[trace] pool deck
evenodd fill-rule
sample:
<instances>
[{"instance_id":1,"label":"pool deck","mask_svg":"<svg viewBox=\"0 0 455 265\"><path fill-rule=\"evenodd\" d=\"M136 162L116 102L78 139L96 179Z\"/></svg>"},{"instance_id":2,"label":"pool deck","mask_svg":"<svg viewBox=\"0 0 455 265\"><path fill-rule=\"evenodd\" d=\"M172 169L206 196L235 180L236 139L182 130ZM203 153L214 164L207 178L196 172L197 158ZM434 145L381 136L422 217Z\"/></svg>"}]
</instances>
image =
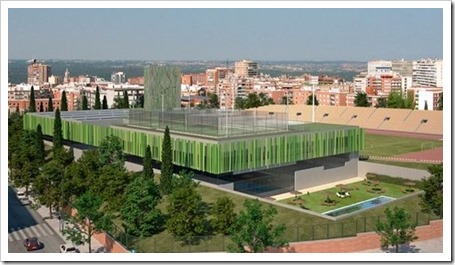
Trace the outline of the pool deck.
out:
<instances>
[{"instance_id":1,"label":"pool deck","mask_svg":"<svg viewBox=\"0 0 455 265\"><path fill-rule=\"evenodd\" d=\"M354 177L356 178L346 179L341 181L333 182L322 185L312 187L305 189L297 190L303 194L305 194L310 191L310 193L335 187L336 185L341 184L348 184L357 182L362 181L366 178L363 177ZM272 196L270 197L277 201L285 199L294 197L295 195L289 192L285 193Z\"/></svg>"}]
</instances>

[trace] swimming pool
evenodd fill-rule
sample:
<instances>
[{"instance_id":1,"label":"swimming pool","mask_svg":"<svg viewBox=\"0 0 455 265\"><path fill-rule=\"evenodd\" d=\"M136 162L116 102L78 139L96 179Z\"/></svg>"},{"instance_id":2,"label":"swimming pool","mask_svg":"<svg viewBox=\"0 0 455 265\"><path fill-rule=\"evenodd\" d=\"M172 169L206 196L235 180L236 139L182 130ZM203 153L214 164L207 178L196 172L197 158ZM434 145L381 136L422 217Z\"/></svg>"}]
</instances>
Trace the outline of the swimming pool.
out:
<instances>
[{"instance_id":1,"label":"swimming pool","mask_svg":"<svg viewBox=\"0 0 455 265\"><path fill-rule=\"evenodd\" d=\"M387 202L389 202L394 200L396 199L391 197L386 196L382 196L364 201L354 204L350 205L337 209L322 213L333 217L337 217L343 215L352 213L357 211L371 208L379 206Z\"/></svg>"}]
</instances>

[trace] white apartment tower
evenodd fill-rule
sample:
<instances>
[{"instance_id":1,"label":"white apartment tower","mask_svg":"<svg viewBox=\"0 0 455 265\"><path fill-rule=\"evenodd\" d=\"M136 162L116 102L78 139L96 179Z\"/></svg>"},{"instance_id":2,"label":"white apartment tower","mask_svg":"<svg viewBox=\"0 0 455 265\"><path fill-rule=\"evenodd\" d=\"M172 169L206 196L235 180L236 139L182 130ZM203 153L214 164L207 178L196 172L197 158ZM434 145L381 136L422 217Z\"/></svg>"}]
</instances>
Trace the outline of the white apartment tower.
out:
<instances>
[{"instance_id":1,"label":"white apartment tower","mask_svg":"<svg viewBox=\"0 0 455 265\"><path fill-rule=\"evenodd\" d=\"M250 77L257 76L258 74L258 67L257 62L255 62L247 60L243 60L241 61L235 62L235 75L239 77Z\"/></svg>"},{"instance_id":2,"label":"white apartment tower","mask_svg":"<svg viewBox=\"0 0 455 265\"><path fill-rule=\"evenodd\" d=\"M368 64L368 75L377 74L390 73L392 70L392 63L391 61L377 60L375 61L369 61Z\"/></svg>"},{"instance_id":3,"label":"white apartment tower","mask_svg":"<svg viewBox=\"0 0 455 265\"><path fill-rule=\"evenodd\" d=\"M433 87L443 87L443 60L424 59L420 59L414 63L413 72L413 79L412 81L414 86Z\"/></svg>"}]
</instances>

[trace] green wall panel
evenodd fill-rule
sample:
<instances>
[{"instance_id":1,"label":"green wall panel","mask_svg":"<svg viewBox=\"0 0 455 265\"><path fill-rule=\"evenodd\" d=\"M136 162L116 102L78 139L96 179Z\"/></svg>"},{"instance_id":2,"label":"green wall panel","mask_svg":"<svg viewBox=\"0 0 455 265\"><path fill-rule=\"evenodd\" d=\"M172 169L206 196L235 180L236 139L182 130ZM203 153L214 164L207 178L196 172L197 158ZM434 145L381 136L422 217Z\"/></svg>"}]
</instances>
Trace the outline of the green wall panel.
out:
<instances>
[{"instance_id":1,"label":"green wall panel","mask_svg":"<svg viewBox=\"0 0 455 265\"><path fill-rule=\"evenodd\" d=\"M230 139L217 141L205 141L195 138L181 137L171 132L171 137L173 149L173 162L177 165L215 174L219 174L231 172L252 171L264 168L277 166L281 164L321 157L360 151L364 146L365 137L363 129L356 127L340 127L329 130L302 132L290 134L267 136L260 136L253 138ZM123 140L125 153L139 156L143 156L147 145L151 146L153 160L161 160L162 140L164 133L158 133L129 129L121 127L108 127L76 121L62 120L62 126L64 138L72 141L94 146L99 146L102 140L111 134L117 136ZM42 125L43 134L53 136L54 117L49 117L26 114L24 118L24 128L35 130L38 124Z\"/></svg>"}]
</instances>

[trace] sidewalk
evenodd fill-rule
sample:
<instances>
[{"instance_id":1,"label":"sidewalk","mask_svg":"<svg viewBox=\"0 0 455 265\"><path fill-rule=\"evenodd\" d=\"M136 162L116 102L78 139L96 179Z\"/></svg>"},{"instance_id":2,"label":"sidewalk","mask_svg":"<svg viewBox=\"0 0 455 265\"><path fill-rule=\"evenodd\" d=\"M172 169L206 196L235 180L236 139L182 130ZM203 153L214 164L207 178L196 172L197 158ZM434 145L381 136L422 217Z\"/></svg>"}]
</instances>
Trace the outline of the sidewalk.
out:
<instances>
[{"instance_id":1,"label":"sidewalk","mask_svg":"<svg viewBox=\"0 0 455 265\"><path fill-rule=\"evenodd\" d=\"M42 206L35 210L43 219L54 231L55 233L59 235L66 244L72 244L77 248L78 248L81 253L88 253L89 251L88 242L83 245L77 245L72 242L65 237L60 230L60 221L55 215L51 220L49 217L49 208ZM98 252L104 252L105 247L99 242L94 238L92 236L91 241L91 245L92 251L93 253ZM33 203L35 201L33 197L29 196L30 201ZM18 191L25 191L25 189L15 189Z\"/></svg>"},{"instance_id":2,"label":"sidewalk","mask_svg":"<svg viewBox=\"0 0 455 265\"><path fill-rule=\"evenodd\" d=\"M413 242L408 246L400 247L399 249L400 253L443 253L443 239L441 236L440 238L436 238L432 239L417 241ZM361 251L357 252L360 253L392 253L396 250L392 249L388 250L382 250L378 248L377 249L373 249Z\"/></svg>"}]
</instances>

